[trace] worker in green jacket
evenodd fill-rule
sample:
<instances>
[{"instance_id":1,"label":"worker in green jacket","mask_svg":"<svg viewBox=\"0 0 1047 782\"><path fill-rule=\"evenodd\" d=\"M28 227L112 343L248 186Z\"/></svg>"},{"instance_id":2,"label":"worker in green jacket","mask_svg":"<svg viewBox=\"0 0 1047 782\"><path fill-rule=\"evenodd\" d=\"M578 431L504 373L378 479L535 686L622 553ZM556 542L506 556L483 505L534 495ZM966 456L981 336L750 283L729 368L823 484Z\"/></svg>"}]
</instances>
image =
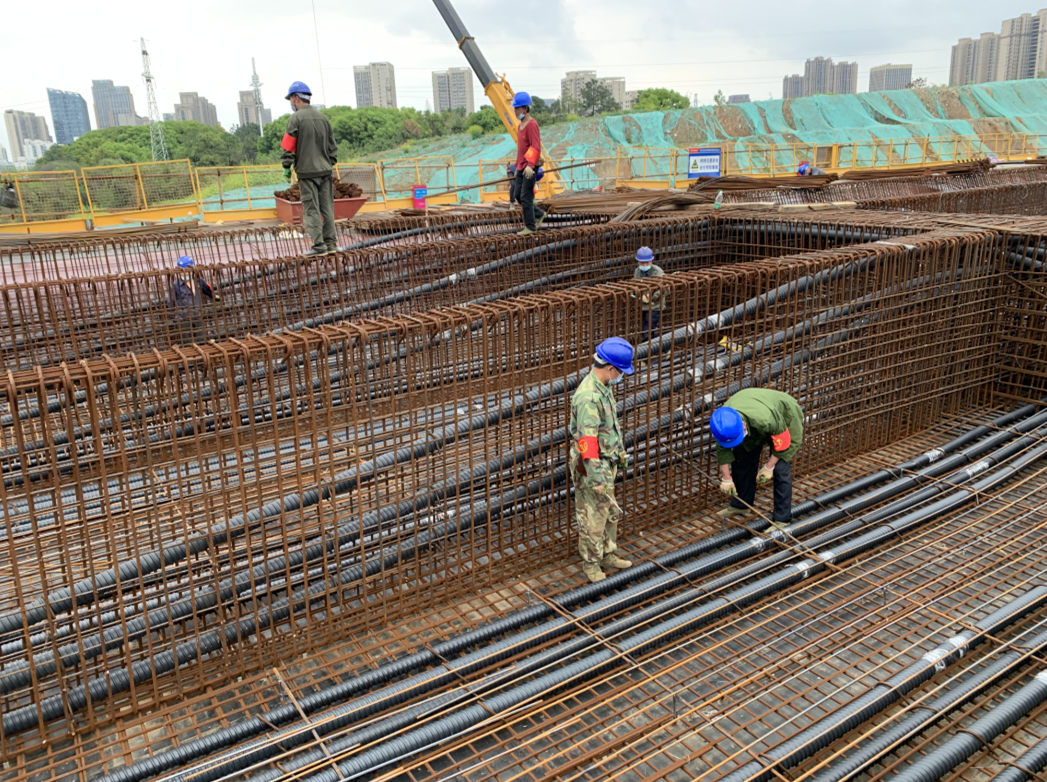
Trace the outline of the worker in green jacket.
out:
<instances>
[{"instance_id":1,"label":"worker in green jacket","mask_svg":"<svg viewBox=\"0 0 1047 782\"><path fill-rule=\"evenodd\" d=\"M311 92L305 83L297 81L290 86L286 99L290 101L293 109L281 145L283 151L281 159L285 179L290 182L292 165L297 173L304 214L305 229L313 240L313 246L305 255L319 255L337 250L334 211L333 166L337 163L337 146L330 123L326 117L310 105Z\"/></svg>"},{"instance_id":2,"label":"worker in green jacket","mask_svg":"<svg viewBox=\"0 0 1047 782\"><path fill-rule=\"evenodd\" d=\"M664 301L661 290L640 295L642 299L641 334L642 340L646 342L653 336L658 338L661 312ZM635 257L637 264L634 274L634 279L641 280L651 280L665 275L662 268L654 264L654 255L650 247L639 247Z\"/></svg>"},{"instance_id":3,"label":"worker in green jacket","mask_svg":"<svg viewBox=\"0 0 1047 782\"><path fill-rule=\"evenodd\" d=\"M612 388L626 376L633 374L633 348L625 339L614 337L604 341L597 347L591 371L579 384L572 398L568 429L570 446L569 469L574 492L574 501L580 552L583 562L583 570L589 581L595 583L605 578L602 568L629 568L633 563L617 556L617 530L621 509L615 498L614 487L618 472L625 469L628 463Z\"/></svg>"},{"instance_id":4,"label":"worker in green jacket","mask_svg":"<svg viewBox=\"0 0 1047 782\"><path fill-rule=\"evenodd\" d=\"M791 460L803 443L803 410L795 399L789 395L772 389L753 388L740 391L729 398L723 407L716 410L711 417L710 427L717 446L717 460L720 470L720 492L731 499L730 505L718 512L719 517L727 517L746 514L755 502L757 483L765 483L773 478L774 506L772 521L777 527L791 521L792 485ZM764 445L770 445L770 455L763 467L759 467Z\"/></svg>"}]
</instances>

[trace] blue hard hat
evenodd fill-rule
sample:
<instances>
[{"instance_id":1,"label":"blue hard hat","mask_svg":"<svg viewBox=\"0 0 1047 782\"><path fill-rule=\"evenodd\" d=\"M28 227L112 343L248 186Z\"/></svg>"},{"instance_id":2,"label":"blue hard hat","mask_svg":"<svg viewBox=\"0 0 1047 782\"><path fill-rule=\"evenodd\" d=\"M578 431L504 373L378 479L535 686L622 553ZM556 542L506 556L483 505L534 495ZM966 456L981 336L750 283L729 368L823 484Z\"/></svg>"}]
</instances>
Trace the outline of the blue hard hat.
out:
<instances>
[{"instance_id":1,"label":"blue hard hat","mask_svg":"<svg viewBox=\"0 0 1047 782\"><path fill-rule=\"evenodd\" d=\"M745 438L744 422L740 413L732 408L724 406L716 410L711 416L710 427L714 438L721 447L728 448L734 448L741 444Z\"/></svg>"},{"instance_id":2,"label":"blue hard hat","mask_svg":"<svg viewBox=\"0 0 1047 782\"><path fill-rule=\"evenodd\" d=\"M654 255L652 251L649 247L644 246L639 248L636 254L636 261L643 263L653 262L654 258Z\"/></svg>"},{"instance_id":3,"label":"blue hard hat","mask_svg":"<svg viewBox=\"0 0 1047 782\"><path fill-rule=\"evenodd\" d=\"M288 90L285 100L289 100L294 94L302 94L311 95L312 93L309 87L304 82L296 81L291 84Z\"/></svg>"},{"instance_id":4,"label":"blue hard hat","mask_svg":"<svg viewBox=\"0 0 1047 782\"><path fill-rule=\"evenodd\" d=\"M188 256L183 256L178 259L177 264L178 268L182 268L183 269L191 267L194 265L194 261Z\"/></svg>"},{"instance_id":5,"label":"blue hard hat","mask_svg":"<svg viewBox=\"0 0 1047 782\"><path fill-rule=\"evenodd\" d=\"M798 175L802 176L806 175L810 167L810 163L804 162L799 167L797 173Z\"/></svg>"},{"instance_id":6,"label":"blue hard hat","mask_svg":"<svg viewBox=\"0 0 1047 782\"><path fill-rule=\"evenodd\" d=\"M526 92L517 92L514 96L512 107L517 108L531 106L532 102L530 95Z\"/></svg>"},{"instance_id":7,"label":"blue hard hat","mask_svg":"<svg viewBox=\"0 0 1047 782\"><path fill-rule=\"evenodd\" d=\"M599 359L617 369L625 375L633 374L632 362L634 353L632 345L625 339L618 337L612 337L601 342L596 349L596 354Z\"/></svg>"}]
</instances>

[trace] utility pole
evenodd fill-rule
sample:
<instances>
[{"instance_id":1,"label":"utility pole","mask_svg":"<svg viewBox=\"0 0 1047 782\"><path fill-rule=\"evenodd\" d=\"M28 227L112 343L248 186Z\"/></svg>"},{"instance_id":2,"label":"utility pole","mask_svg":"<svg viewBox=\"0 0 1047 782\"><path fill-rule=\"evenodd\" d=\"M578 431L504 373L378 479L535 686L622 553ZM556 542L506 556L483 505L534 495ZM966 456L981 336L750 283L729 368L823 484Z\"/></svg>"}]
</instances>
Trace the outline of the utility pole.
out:
<instances>
[{"instance_id":1,"label":"utility pole","mask_svg":"<svg viewBox=\"0 0 1047 782\"><path fill-rule=\"evenodd\" d=\"M262 105L261 90L262 84L256 71L255 60L252 56L252 76L251 83L257 123L260 132L260 136L264 135L263 131L265 123L264 120L264 109Z\"/></svg>"},{"instance_id":2,"label":"utility pole","mask_svg":"<svg viewBox=\"0 0 1047 782\"><path fill-rule=\"evenodd\" d=\"M147 88L148 111L151 143L151 149L153 161L166 161L168 157L161 122L161 117L156 100L154 80L151 74L149 55L143 37L141 43L141 49L144 71L142 75Z\"/></svg>"}]
</instances>

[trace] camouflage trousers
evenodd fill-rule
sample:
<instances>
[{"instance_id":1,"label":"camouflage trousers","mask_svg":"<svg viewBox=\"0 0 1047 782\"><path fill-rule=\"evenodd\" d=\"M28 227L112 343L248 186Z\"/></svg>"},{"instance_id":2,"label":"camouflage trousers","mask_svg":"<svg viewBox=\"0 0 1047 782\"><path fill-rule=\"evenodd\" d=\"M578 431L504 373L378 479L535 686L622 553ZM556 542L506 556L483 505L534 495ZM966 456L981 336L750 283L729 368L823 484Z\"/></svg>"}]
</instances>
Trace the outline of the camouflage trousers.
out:
<instances>
[{"instance_id":1,"label":"camouflage trousers","mask_svg":"<svg viewBox=\"0 0 1047 782\"><path fill-rule=\"evenodd\" d=\"M570 472L575 491L574 500L578 539L579 554L586 565L597 565L607 556L617 552L617 536L618 520L621 513L614 495L614 483L618 469L605 461L603 466L608 478L605 491L597 492L589 476L580 474L576 457L572 454Z\"/></svg>"}]
</instances>

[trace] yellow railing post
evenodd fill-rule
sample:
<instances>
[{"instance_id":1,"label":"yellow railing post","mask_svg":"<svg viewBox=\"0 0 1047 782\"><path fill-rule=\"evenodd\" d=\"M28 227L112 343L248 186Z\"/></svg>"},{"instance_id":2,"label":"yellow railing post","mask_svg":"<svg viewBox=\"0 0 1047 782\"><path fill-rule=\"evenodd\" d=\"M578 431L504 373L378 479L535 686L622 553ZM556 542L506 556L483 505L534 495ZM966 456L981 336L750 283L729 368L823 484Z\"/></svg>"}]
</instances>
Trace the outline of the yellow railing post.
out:
<instances>
[{"instance_id":1,"label":"yellow railing post","mask_svg":"<svg viewBox=\"0 0 1047 782\"><path fill-rule=\"evenodd\" d=\"M142 199L143 209L148 209L149 207L148 201L144 187L144 182L142 177L140 165L135 162L134 167L135 175L141 196Z\"/></svg>"},{"instance_id":2,"label":"yellow railing post","mask_svg":"<svg viewBox=\"0 0 1047 782\"><path fill-rule=\"evenodd\" d=\"M20 211L22 215L22 222L27 223L28 221L26 215L24 201L22 197L19 176L18 174L12 176L15 186L16 192L19 202Z\"/></svg>"},{"instance_id":3,"label":"yellow railing post","mask_svg":"<svg viewBox=\"0 0 1047 782\"><path fill-rule=\"evenodd\" d=\"M252 209L252 200L250 194L250 187L246 165L242 169L244 179L246 196L248 205L248 209Z\"/></svg>"}]
</instances>

